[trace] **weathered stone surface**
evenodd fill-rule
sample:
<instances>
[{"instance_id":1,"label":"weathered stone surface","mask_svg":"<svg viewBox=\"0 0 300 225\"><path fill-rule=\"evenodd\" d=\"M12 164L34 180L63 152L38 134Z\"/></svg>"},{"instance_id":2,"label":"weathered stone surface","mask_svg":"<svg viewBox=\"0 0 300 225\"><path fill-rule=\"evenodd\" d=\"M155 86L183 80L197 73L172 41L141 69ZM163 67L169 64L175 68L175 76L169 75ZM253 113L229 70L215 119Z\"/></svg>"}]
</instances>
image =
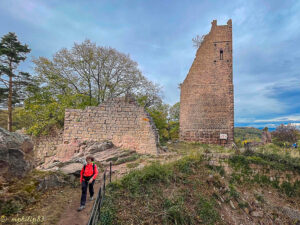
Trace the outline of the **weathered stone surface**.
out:
<instances>
[{"instance_id":1,"label":"weathered stone surface","mask_svg":"<svg viewBox=\"0 0 300 225\"><path fill-rule=\"evenodd\" d=\"M92 154L94 154L94 153L103 151L113 147L113 143L109 141L105 141L101 143L99 143L97 142L87 148L86 150Z\"/></svg>"},{"instance_id":2,"label":"weathered stone surface","mask_svg":"<svg viewBox=\"0 0 300 225\"><path fill-rule=\"evenodd\" d=\"M0 127L0 176L5 177L3 178L9 179L15 177L22 177L33 168L34 165L32 156L33 144L28 136L10 132Z\"/></svg>"},{"instance_id":3,"label":"weathered stone surface","mask_svg":"<svg viewBox=\"0 0 300 225\"><path fill-rule=\"evenodd\" d=\"M74 174L78 175L76 174L80 173L81 169L82 169L83 165L82 163L73 163L69 164L61 168L60 167L60 171L64 173L69 175L70 174Z\"/></svg>"},{"instance_id":4,"label":"weathered stone surface","mask_svg":"<svg viewBox=\"0 0 300 225\"><path fill-rule=\"evenodd\" d=\"M96 107L88 107L84 110L76 109L67 109L65 113L65 121L63 138L65 144L73 142L74 139L84 141L84 140L101 142L109 140L116 146L126 149L131 149L141 153L157 154L159 152L158 145L158 133L152 120L152 119L143 107L138 106L134 99L126 97L112 99ZM97 148L92 151L98 151Z\"/></svg>"},{"instance_id":5,"label":"weathered stone surface","mask_svg":"<svg viewBox=\"0 0 300 225\"><path fill-rule=\"evenodd\" d=\"M62 186L67 183L66 182L64 179L56 174L53 173L53 174L48 175L43 178L43 179L39 181L39 184L37 188L37 191L46 190L50 188L61 186Z\"/></svg>"},{"instance_id":6,"label":"weathered stone surface","mask_svg":"<svg viewBox=\"0 0 300 225\"><path fill-rule=\"evenodd\" d=\"M88 107L84 110L76 109L67 109L65 113L65 125L63 131L58 131L50 135L34 139L35 145L35 156L40 164L46 164L53 163L54 159L63 162L71 160L75 156L85 157L87 151L92 154L103 151L115 146L119 148L134 150L139 153L152 154L156 154L160 151L159 146L159 139L157 130L152 119L143 107L138 106L134 99L126 97L112 99L96 107Z\"/></svg>"},{"instance_id":7,"label":"weathered stone surface","mask_svg":"<svg viewBox=\"0 0 300 225\"><path fill-rule=\"evenodd\" d=\"M180 107L180 140L187 141L194 141L211 144L219 144L231 146L233 142L234 114L233 80L232 57L232 21L228 20L227 25L218 26L214 19L210 33L205 35L204 39L197 51L195 59L186 78L181 86ZM220 138L220 134L227 136L227 140Z\"/></svg>"}]
</instances>

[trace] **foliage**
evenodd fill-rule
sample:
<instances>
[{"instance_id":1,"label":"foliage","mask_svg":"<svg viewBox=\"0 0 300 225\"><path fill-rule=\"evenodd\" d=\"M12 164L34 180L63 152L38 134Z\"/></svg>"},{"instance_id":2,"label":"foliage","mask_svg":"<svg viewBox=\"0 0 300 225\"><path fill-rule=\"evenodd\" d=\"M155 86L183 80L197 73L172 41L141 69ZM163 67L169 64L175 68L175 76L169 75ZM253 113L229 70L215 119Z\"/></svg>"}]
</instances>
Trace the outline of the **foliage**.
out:
<instances>
[{"instance_id":1,"label":"foliage","mask_svg":"<svg viewBox=\"0 0 300 225\"><path fill-rule=\"evenodd\" d=\"M177 121L179 121L180 113L180 102L175 103L171 108L170 106L169 112L169 116L171 121L179 122Z\"/></svg>"},{"instance_id":2,"label":"foliage","mask_svg":"<svg viewBox=\"0 0 300 225\"><path fill-rule=\"evenodd\" d=\"M148 109L148 111L154 122L159 132L160 142L164 143L168 140L172 140L180 138L179 137L179 103L177 103L170 107L168 104L164 104L162 103Z\"/></svg>"},{"instance_id":3,"label":"foliage","mask_svg":"<svg viewBox=\"0 0 300 225\"><path fill-rule=\"evenodd\" d=\"M103 223L102 221L106 220L112 221L112 217L116 224L133 224L146 222L150 224L220 224L220 217L216 208L217 206L212 196L203 195L201 192L208 189L202 185L207 185L206 182L198 182L204 179L202 176L206 174L205 169L202 164L202 156L199 154L192 154L175 162L166 164L154 163L139 170L132 170L129 174L124 176L120 181L109 184L107 190L108 196L104 202L104 212L101 217L101 224L112 224L110 223Z\"/></svg>"},{"instance_id":4,"label":"foliage","mask_svg":"<svg viewBox=\"0 0 300 225\"><path fill-rule=\"evenodd\" d=\"M253 154L249 156L241 155L237 155L233 156L229 159L229 163L234 170L231 176L231 182L241 184L242 182L251 183L257 183L263 185L270 185L278 189L290 197L293 196L300 196L300 182L291 183L287 181L283 181L280 185L278 179L272 180L266 174L254 173L249 164L255 164L260 165L264 168L283 171L295 171L300 174L300 158L292 158L287 155L283 156L276 154L253 153Z\"/></svg>"},{"instance_id":5,"label":"foliage","mask_svg":"<svg viewBox=\"0 0 300 225\"><path fill-rule=\"evenodd\" d=\"M139 155L138 154L135 154L131 155L127 157L119 159L115 162L112 164L117 165L122 164L128 162L134 161L138 159L139 157Z\"/></svg>"},{"instance_id":6,"label":"foliage","mask_svg":"<svg viewBox=\"0 0 300 225\"><path fill-rule=\"evenodd\" d=\"M32 118L28 115L24 115L23 112L23 108L21 107L15 107L13 110L12 114L13 120L12 127L12 131L14 131L22 129L24 127L29 127L31 123ZM0 110L0 127L7 129L7 123L8 111L6 110Z\"/></svg>"},{"instance_id":7,"label":"foliage","mask_svg":"<svg viewBox=\"0 0 300 225\"><path fill-rule=\"evenodd\" d=\"M238 139L242 141L247 140L259 140L261 139L262 131L256 128L252 127L235 127L234 130L234 136L235 140Z\"/></svg>"},{"instance_id":8,"label":"foliage","mask_svg":"<svg viewBox=\"0 0 300 225\"><path fill-rule=\"evenodd\" d=\"M157 129L158 129L160 141L163 142L169 139L168 126L168 114L169 106L165 104L161 104L156 107L149 108L148 111L151 117L152 117Z\"/></svg>"},{"instance_id":9,"label":"foliage","mask_svg":"<svg viewBox=\"0 0 300 225\"><path fill-rule=\"evenodd\" d=\"M108 225L117 224L116 222L115 213L116 209L111 195L107 194L105 200L105 205L101 208L101 212L100 223L102 225Z\"/></svg>"},{"instance_id":10,"label":"foliage","mask_svg":"<svg viewBox=\"0 0 300 225\"><path fill-rule=\"evenodd\" d=\"M213 225L220 220L220 218L219 213L215 210L216 205L215 201L213 199L209 199L202 196L200 196L199 199L198 204L197 206L199 215L204 225L205 224Z\"/></svg>"},{"instance_id":11,"label":"foliage","mask_svg":"<svg viewBox=\"0 0 300 225\"><path fill-rule=\"evenodd\" d=\"M146 79L138 68L138 64L131 59L128 55L121 53L110 47L100 47L88 40L83 41L85 42L79 44L75 43L71 50L63 48L54 55L52 60L42 57L34 59L35 66L35 70L38 75L41 82L48 85L52 93L59 94L78 94L88 96L91 105L94 98L98 104L111 98L121 96L130 93L139 96L148 96L144 100L144 104L149 106L159 99L160 86Z\"/></svg>"},{"instance_id":12,"label":"foliage","mask_svg":"<svg viewBox=\"0 0 300 225\"><path fill-rule=\"evenodd\" d=\"M163 205L164 210L166 211L164 220L165 224L191 224L191 219L186 211L185 207L184 206L184 197L182 196L176 196L176 198L174 199L168 199L168 198L164 200Z\"/></svg>"},{"instance_id":13,"label":"foliage","mask_svg":"<svg viewBox=\"0 0 300 225\"><path fill-rule=\"evenodd\" d=\"M286 125L282 124L280 126L276 127L276 129L273 133L272 131L273 140L274 144L284 147L290 144L297 142L298 139L300 139L300 133L296 128L296 127L290 124ZM286 143L288 144L285 144Z\"/></svg>"},{"instance_id":14,"label":"foliage","mask_svg":"<svg viewBox=\"0 0 300 225\"><path fill-rule=\"evenodd\" d=\"M160 182L166 182L170 179L172 175L172 171L168 166L159 164L160 163L154 163L149 166L145 166L143 170L137 170L133 171L122 179L121 182L122 187L128 189L132 194L140 193L145 189L146 189L149 184L152 184Z\"/></svg>"},{"instance_id":15,"label":"foliage","mask_svg":"<svg viewBox=\"0 0 300 225\"><path fill-rule=\"evenodd\" d=\"M35 135L43 135L47 134L52 130L56 128L62 128L64 124L64 116L66 108L77 108L82 109L91 104L89 97L85 95L78 94L70 95L55 95L47 88L40 88L33 93L30 97L25 100L25 109L21 110L20 114L23 118L27 118L31 121L26 124L25 128L27 128L27 133ZM95 104L95 101L92 101L92 104Z\"/></svg>"},{"instance_id":16,"label":"foliage","mask_svg":"<svg viewBox=\"0 0 300 225\"><path fill-rule=\"evenodd\" d=\"M75 44L70 50L66 49L62 49L55 54L51 60L43 57L35 58L33 61L35 65L34 69L37 75L34 86L28 89L28 97L25 101L25 107L21 114L29 119L30 123L25 126L29 134L39 135L43 135L50 132L54 129L63 127L64 123L64 112L66 108L77 109L83 109L87 106L95 106L111 98L132 94L137 98L139 104L145 107L150 107L161 102L160 91L161 93L161 87L145 78L138 68L137 63L132 60L129 56L119 52L113 48L97 46L96 44L87 40L80 44Z\"/></svg>"},{"instance_id":17,"label":"foliage","mask_svg":"<svg viewBox=\"0 0 300 225\"><path fill-rule=\"evenodd\" d=\"M0 43L0 104L8 107L8 130L12 132L12 111L15 104L20 103L24 100L25 93L25 88L31 84L31 78L30 74L22 71L17 71L17 68L20 63L26 59L26 54L30 52L30 50L26 44L22 45L18 39L15 33L10 32L3 36ZM7 104L4 103L7 102Z\"/></svg>"}]
</instances>

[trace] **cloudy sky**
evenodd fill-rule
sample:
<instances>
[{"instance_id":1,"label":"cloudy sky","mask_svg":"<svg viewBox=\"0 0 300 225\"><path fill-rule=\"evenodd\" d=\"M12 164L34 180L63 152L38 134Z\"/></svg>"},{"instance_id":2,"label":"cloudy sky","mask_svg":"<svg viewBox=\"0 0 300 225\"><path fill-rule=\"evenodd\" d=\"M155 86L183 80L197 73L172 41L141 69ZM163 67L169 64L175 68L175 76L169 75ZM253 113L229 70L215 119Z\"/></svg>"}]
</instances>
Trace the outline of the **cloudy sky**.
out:
<instances>
[{"instance_id":1,"label":"cloudy sky","mask_svg":"<svg viewBox=\"0 0 300 225\"><path fill-rule=\"evenodd\" d=\"M32 51L27 62L23 65L28 71L32 70L31 58L41 56L50 57L63 47L71 48L74 42L81 43L87 38L101 46L110 46L128 55L138 63L141 70L148 79L161 84L164 88L164 101L169 104L173 104L179 101L180 91L177 87L185 78L195 56L196 49L192 46L192 37L209 33L212 19L217 19L219 25L226 24L227 20L231 18L233 22L233 42L235 109L235 126L273 127L277 124L284 123L293 123L300 126L300 0L233 0L229 1L205 0L185 1L181 0L49 0L0 0L0 37L9 32L15 32L22 43L28 44Z\"/></svg>"}]
</instances>

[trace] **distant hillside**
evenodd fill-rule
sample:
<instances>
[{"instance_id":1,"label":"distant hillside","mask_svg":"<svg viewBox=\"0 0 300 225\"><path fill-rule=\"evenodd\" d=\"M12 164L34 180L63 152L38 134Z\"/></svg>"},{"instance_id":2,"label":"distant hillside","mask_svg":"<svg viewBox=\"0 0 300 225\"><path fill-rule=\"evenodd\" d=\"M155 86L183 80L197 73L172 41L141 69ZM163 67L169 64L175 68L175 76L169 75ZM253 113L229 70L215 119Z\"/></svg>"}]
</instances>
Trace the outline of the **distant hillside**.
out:
<instances>
[{"instance_id":1,"label":"distant hillside","mask_svg":"<svg viewBox=\"0 0 300 225\"><path fill-rule=\"evenodd\" d=\"M235 127L234 130L234 137L235 139L246 140L254 140L259 139L260 141L262 134L262 130L256 128L250 127Z\"/></svg>"}]
</instances>

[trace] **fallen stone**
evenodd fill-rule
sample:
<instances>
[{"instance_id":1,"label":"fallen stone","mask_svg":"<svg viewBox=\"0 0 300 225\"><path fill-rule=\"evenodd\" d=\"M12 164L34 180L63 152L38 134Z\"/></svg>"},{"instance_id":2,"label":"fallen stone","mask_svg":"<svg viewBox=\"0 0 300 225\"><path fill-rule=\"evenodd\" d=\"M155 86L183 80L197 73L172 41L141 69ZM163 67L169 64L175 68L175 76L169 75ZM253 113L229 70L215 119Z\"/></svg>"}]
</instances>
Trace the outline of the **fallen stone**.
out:
<instances>
[{"instance_id":1,"label":"fallen stone","mask_svg":"<svg viewBox=\"0 0 300 225\"><path fill-rule=\"evenodd\" d=\"M256 217L263 217L264 213L262 212L264 211L256 210L251 212L251 216Z\"/></svg>"}]
</instances>

